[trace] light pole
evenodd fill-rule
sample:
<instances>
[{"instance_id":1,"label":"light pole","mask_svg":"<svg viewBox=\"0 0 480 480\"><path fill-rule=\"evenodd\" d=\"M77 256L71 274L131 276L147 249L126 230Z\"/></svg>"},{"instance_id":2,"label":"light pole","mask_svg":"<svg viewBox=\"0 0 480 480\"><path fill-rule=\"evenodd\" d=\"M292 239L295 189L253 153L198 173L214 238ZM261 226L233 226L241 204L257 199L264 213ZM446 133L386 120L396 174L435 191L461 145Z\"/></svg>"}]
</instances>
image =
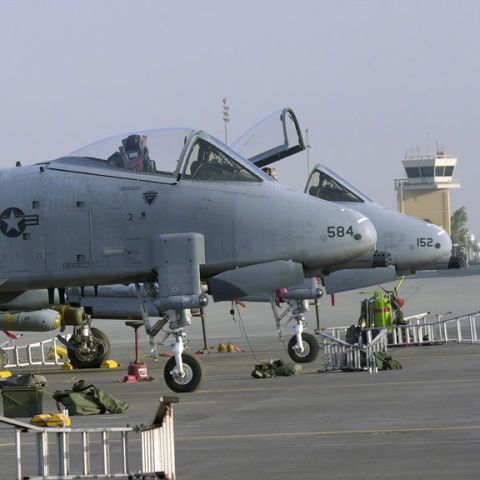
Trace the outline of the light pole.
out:
<instances>
[{"instance_id":1,"label":"light pole","mask_svg":"<svg viewBox=\"0 0 480 480\"><path fill-rule=\"evenodd\" d=\"M223 101L223 116L225 132L225 144L228 144L228 127L227 125L230 119L229 107L227 103L227 97L224 97L222 101Z\"/></svg>"}]
</instances>

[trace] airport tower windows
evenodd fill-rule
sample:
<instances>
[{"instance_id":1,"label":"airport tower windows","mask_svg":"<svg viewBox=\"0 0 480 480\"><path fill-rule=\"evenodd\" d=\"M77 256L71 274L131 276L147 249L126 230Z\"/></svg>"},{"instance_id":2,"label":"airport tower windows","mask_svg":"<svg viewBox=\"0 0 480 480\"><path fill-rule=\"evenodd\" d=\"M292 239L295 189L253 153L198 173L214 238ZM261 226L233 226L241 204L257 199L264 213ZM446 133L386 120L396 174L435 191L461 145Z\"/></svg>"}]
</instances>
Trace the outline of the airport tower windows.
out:
<instances>
[{"instance_id":1,"label":"airport tower windows","mask_svg":"<svg viewBox=\"0 0 480 480\"><path fill-rule=\"evenodd\" d=\"M434 167L432 166L422 166L424 167L420 167L421 175L423 177L433 177L434 175Z\"/></svg>"},{"instance_id":2,"label":"airport tower windows","mask_svg":"<svg viewBox=\"0 0 480 480\"><path fill-rule=\"evenodd\" d=\"M405 169L408 178L418 178L421 176L420 173L420 168L416 167L406 167Z\"/></svg>"}]
</instances>

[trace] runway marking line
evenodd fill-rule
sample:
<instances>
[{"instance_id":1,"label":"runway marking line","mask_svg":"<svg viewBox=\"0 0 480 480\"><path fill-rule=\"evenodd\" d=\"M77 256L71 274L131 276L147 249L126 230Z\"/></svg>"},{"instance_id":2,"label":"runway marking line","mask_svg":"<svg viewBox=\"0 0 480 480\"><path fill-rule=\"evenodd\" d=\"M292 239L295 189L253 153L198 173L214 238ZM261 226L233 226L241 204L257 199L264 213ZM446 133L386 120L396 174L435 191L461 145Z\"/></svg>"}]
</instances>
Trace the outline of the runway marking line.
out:
<instances>
[{"instance_id":1,"label":"runway marking line","mask_svg":"<svg viewBox=\"0 0 480 480\"><path fill-rule=\"evenodd\" d=\"M372 383L366 383L338 385L297 385L273 387L262 387L240 388L209 390L200 390L195 393L197 394L226 393L248 392L267 391L289 390L294 389L321 389L354 388L365 387L390 386L428 384L470 383L475 382L480 382L480 378L476 378L472 379L462 379L440 380L425 380L396 382Z\"/></svg>"},{"instance_id":2,"label":"runway marking line","mask_svg":"<svg viewBox=\"0 0 480 480\"><path fill-rule=\"evenodd\" d=\"M303 437L326 436L349 435L399 433L437 432L438 431L453 431L480 430L480 425L475 425L471 426L458 426L436 427L395 428L389 429L370 429L350 430L328 431L300 432L283 432L261 433L226 435L209 435L180 437L176 437L176 441L182 441L220 440L237 439L260 438L283 437Z\"/></svg>"}]
</instances>

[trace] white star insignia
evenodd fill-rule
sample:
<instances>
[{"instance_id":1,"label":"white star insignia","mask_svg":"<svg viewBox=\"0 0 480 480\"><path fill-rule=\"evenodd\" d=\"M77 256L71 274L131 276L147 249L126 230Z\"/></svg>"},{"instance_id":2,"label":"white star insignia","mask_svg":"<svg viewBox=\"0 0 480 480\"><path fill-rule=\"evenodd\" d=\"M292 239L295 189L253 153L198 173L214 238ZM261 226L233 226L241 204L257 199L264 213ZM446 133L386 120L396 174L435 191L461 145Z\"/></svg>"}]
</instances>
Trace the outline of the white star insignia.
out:
<instances>
[{"instance_id":1,"label":"white star insignia","mask_svg":"<svg viewBox=\"0 0 480 480\"><path fill-rule=\"evenodd\" d=\"M6 223L7 227L5 231L7 233L11 231L9 230L15 230L20 233L20 229L18 226L19 222L23 219L21 218L17 218L15 217L13 209L10 212L10 216L7 218L3 218L2 221Z\"/></svg>"}]
</instances>

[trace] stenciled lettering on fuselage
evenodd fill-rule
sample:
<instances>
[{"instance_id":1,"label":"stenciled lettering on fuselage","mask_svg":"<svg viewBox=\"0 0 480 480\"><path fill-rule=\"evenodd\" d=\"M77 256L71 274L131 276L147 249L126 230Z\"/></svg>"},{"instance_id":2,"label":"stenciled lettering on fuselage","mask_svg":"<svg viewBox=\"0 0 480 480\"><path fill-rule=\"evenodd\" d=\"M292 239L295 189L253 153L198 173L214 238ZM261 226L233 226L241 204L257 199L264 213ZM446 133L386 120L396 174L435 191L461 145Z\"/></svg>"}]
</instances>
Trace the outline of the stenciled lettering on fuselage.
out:
<instances>
[{"instance_id":1,"label":"stenciled lettering on fuselage","mask_svg":"<svg viewBox=\"0 0 480 480\"><path fill-rule=\"evenodd\" d=\"M39 224L39 215L26 215L20 208L14 207L9 207L0 214L0 230L5 236L13 238L21 236L25 231L27 226L35 226Z\"/></svg>"}]
</instances>

